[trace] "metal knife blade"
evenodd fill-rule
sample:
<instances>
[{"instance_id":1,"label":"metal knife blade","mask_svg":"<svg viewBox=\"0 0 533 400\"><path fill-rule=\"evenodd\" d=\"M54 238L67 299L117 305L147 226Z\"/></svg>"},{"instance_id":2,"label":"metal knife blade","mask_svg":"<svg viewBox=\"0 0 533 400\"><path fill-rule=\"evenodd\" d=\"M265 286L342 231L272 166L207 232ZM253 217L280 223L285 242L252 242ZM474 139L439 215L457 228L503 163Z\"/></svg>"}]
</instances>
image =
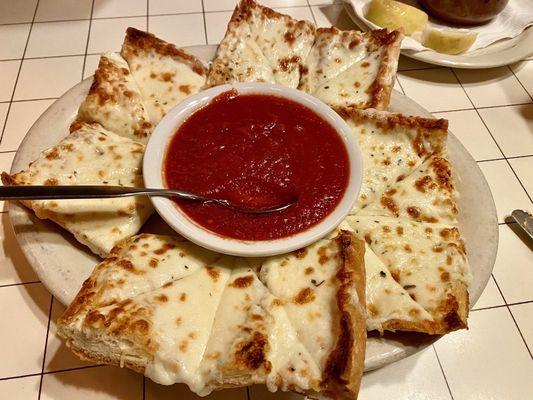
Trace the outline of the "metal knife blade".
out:
<instances>
[{"instance_id":1,"label":"metal knife blade","mask_svg":"<svg viewBox=\"0 0 533 400\"><path fill-rule=\"evenodd\" d=\"M533 215L525 211L521 210L514 210L511 215L523 230L533 239Z\"/></svg>"}]
</instances>

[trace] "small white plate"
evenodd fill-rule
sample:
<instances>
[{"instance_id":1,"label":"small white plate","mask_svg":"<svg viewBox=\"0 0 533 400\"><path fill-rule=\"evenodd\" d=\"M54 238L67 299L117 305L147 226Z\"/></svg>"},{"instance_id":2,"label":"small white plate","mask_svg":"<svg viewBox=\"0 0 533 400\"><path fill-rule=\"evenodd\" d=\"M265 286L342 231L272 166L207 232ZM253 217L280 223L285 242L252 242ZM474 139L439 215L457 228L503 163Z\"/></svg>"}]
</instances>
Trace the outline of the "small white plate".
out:
<instances>
[{"instance_id":1,"label":"small white plate","mask_svg":"<svg viewBox=\"0 0 533 400\"><path fill-rule=\"evenodd\" d=\"M147 144L143 162L143 175L146 186L152 188L165 188L162 174L166 150L172 137L183 122L197 111L225 92L232 90L242 94L258 94L274 96L290 100L307 108L315 113L334 128L347 151L349 163L349 177L347 186L344 194L330 214L313 226L289 236L271 240L241 240L219 235L206 229L189 218L171 199L162 197L152 197L151 200L156 210L169 226L191 241L205 248L225 254L248 257L261 257L288 253L314 243L335 229L347 216L358 198L362 181L363 163L358 143L350 128L343 119L328 106L317 98L298 90L280 85L261 82L248 82L222 85L210 88L187 98L169 111L156 127Z\"/></svg>"},{"instance_id":2,"label":"small white plate","mask_svg":"<svg viewBox=\"0 0 533 400\"><path fill-rule=\"evenodd\" d=\"M419 61L442 66L467 69L477 69L490 68L508 65L526 58L533 54L533 25L523 31L520 35L510 39L501 40L483 48L457 55L451 55L430 51L401 50L401 54ZM357 26L366 31L371 29L366 23L357 16L352 6L348 0L344 0L344 5L348 14Z\"/></svg>"},{"instance_id":3,"label":"small white plate","mask_svg":"<svg viewBox=\"0 0 533 400\"><path fill-rule=\"evenodd\" d=\"M31 266L44 284L55 297L64 304L69 304L100 259L81 245L69 234L51 222L39 219L30 211L16 202L9 202L9 215L18 241ZM498 229L495 205L488 185L476 162L454 135L450 133L448 137L448 154L454 169L454 175L460 196L458 200L459 213L459 226L466 241L467 252L473 275L473 281L469 289L471 306L475 304L489 280L495 260L498 243ZM12 174L22 170L43 150L54 145L67 135L69 126L74 117L92 82L92 78L88 78L68 91L48 108L27 133L17 152L11 170ZM371 335L367 341L365 371L372 370L406 357L423 349L440 338L423 334L397 333L383 336ZM432 116L427 110L397 91L393 91L389 110L409 115ZM156 216L143 226L143 231L164 234L176 234ZM194 46L187 50L204 60L213 60L217 46Z\"/></svg>"}]
</instances>

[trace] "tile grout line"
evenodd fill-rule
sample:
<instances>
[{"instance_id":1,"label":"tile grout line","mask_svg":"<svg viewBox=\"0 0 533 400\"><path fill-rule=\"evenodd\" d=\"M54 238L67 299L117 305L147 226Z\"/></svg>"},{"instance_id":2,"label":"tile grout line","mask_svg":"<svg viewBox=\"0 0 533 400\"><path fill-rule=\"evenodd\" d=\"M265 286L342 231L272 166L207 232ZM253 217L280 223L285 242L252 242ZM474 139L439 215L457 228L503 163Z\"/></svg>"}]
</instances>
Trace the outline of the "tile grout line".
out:
<instances>
[{"instance_id":1,"label":"tile grout line","mask_svg":"<svg viewBox=\"0 0 533 400\"><path fill-rule=\"evenodd\" d=\"M107 366L108 365L98 364L96 365L89 365L80 367L68 368L50 371L45 372L44 371L42 375L52 375L52 374L68 372L94 368L98 368Z\"/></svg>"},{"instance_id":2,"label":"tile grout line","mask_svg":"<svg viewBox=\"0 0 533 400\"><path fill-rule=\"evenodd\" d=\"M510 66L511 65L507 65L507 67L519 83L528 95L532 101L533 103L533 97L518 77Z\"/></svg>"},{"instance_id":3,"label":"tile grout line","mask_svg":"<svg viewBox=\"0 0 533 400\"><path fill-rule=\"evenodd\" d=\"M533 203L533 199L532 195L528 192L517 173L516 172L513 167L508 158L505 158L506 161L510 168L513 173L524 191L529 199L531 203Z\"/></svg>"},{"instance_id":4,"label":"tile grout line","mask_svg":"<svg viewBox=\"0 0 533 400\"><path fill-rule=\"evenodd\" d=\"M15 103L28 102L37 101L50 100L54 100L59 99L56 97L50 97L46 98L41 98L23 99L15 100L11 101L1 102L2 103Z\"/></svg>"},{"instance_id":5,"label":"tile grout line","mask_svg":"<svg viewBox=\"0 0 533 400\"><path fill-rule=\"evenodd\" d=\"M205 0L201 0L202 11L202 15L204 28L205 42L207 46L208 44L208 37L207 28L206 15L204 1Z\"/></svg>"},{"instance_id":6,"label":"tile grout line","mask_svg":"<svg viewBox=\"0 0 533 400\"><path fill-rule=\"evenodd\" d=\"M39 0L37 0L30 27L28 33L22 56L17 73L16 78L14 83L10 100L6 113L4 122L0 136L0 145L4 135L12 105L17 86L21 71L25 56L28 46L32 31L34 22L39 4Z\"/></svg>"},{"instance_id":7,"label":"tile grout line","mask_svg":"<svg viewBox=\"0 0 533 400\"><path fill-rule=\"evenodd\" d=\"M514 156L498 158L488 159L484 159L476 161L478 163L489 162L494 161L498 161L505 160L506 158L509 160L519 159L524 158L533 157L533 154L530 154L526 155Z\"/></svg>"},{"instance_id":8,"label":"tile grout line","mask_svg":"<svg viewBox=\"0 0 533 400\"><path fill-rule=\"evenodd\" d=\"M250 389L249 391L249 386L246 386L246 398L247 400L251 400Z\"/></svg>"},{"instance_id":9,"label":"tile grout line","mask_svg":"<svg viewBox=\"0 0 533 400\"><path fill-rule=\"evenodd\" d=\"M492 278L493 278L497 288L504 301L506 307L514 323L523 342L531 358L533 359L533 355L526 341L516 320L513 315L509 305L493 273L491 273Z\"/></svg>"},{"instance_id":10,"label":"tile grout line","mask_svg":"<svg viewBox=\"0 0 533 400\"><path fill-rule=\"evenodd\" d=\"M41 283L42 282L38 280L36 281L32 281L15 283L11 284L0 285L0 288L10 287L26 285ZM4 212L1 213L7 213L8 211Z\"/></svg>"},{"instance_id":11,"label":"tile grout line","mask_svg":"<svg viewBox=\"0 0 533 400\"><path fill-rule=\"evenodd\" d=\"M35 373L20 375L4 377L0 378L0 381L4 381L18 379L22 378L31 377L50 375L62 373L87 369L105 367L106 365L101 364L103 365L89 365L80 367L68 368L56 370L48 371L41 373Z\"/></svg>"},{"instance_id":12,"label":"tile grout line","mask_svg":"<svg viewBox=\"0 0 533 400\"><path fill-rule=\"evenodd\" d=\"M41 370L39 386L38 395L38 400L40 400L41 397L42 387L44 375L43 376L45 366L47 346L49 334L50 329L51 317L53 306L54 298L52 294L50 297L50 303L48 317L47 332L46 332L44 349L43 354L42 368Z\"/></svg>"},{"instance_id":13,"label":"tile grout line","mask_svg":"<svg viewBox=\"0 0 533 400\"><path fill-rule=\"evenodd\" d=\"M516 302L512 303L508 303L508 304L510 307L520 305L528 304L533 303L533 300L528 300L524 301Z\"/></svg>"},{"instance_id":14,"label":"tile grout line","mask_svg":"<svg viewBox=\"0 0 533 400\"><path fill-rule=\"evenodd\" d=\"M473 106L471 107L473 108L463 108L459 109L445 110L431 111L431 113L438 113L455 112L459 111L478 110L483 110L497 108L511 107L524 106L532 105L533 103L532 102L520 103L507 104L499 105L484 106L478 107L474 106L472 102L471 102Z\"/></svg>"},{"instance_id":15,"label":"tile grout line","mask_svg":"<svg viewBox=\"0 0 533 400\"><path fill-rule=\"evenodd\" d=\"M504 304L500 304L502 305L488 306L489 307L474 308L471 310L469 311L472 312L483 311L488 310L500 308L503 308L507 306Z\"/></svg>"},{"instance_id":16,"label":"tile grout line","mask_svg":"<svg viewBox=\"0 0 533 400\"><path fill-rule=\"evenodd\" d=\"M311 13L313 20L315 24L316 25L317 25L316 16L315 17L314 12L311 5L310 6L309 0L306 0L307 5Z\"/></svg>"},{"instance_id":17,"label":"tile grout line","mask_svg":"<svg viewBox=\"0 0 533 400\"><path fill-rule=\"evenodd\" d=\"M18 379L30 377L40 376L42 374L40 373L34 373L30 374L27 374L14 376L2 377L0 378L0 382L3 381Z\"/></svg>"},{"instance_id":18,"label":"tile grout line","mask_svg":"<svg viewBox=\"0 0 533 400\"><path fill-rule=\"evenodd\" d=\"M434 344L432 344L432 347L434 351L434 353L436 357L442 374L444 379L450 396L452 400L454 400L454 398L449 384L445 373L439 357L436 349Z\"/></svg>"},{"instance_id":19,"label":"tile grout line","mask_svg":"<svg viewBox=\"0 0 533 400\"><path fill-rule=\"evenodd\" d=\"M81 80L79 81L83 81L83 78L85 74L86 63L87 59L87 55L89 44L91 32L92 23L92 19L94 11L94 6L95 0L92 0L91 8L90 17L87 35L87 39L85 49L85 54L83 54L83 61L81 75Z\"/></svg>"},{"instance_id":20,"label":"tile grout line","mask_svg":"<svg viewBox=\"0 0 533 400\"><path fill-rule=\"evenodd\" d=\"M59 54L55 55L41 56L25 57L24 60L36 60L47 59L62 58L77 57L84 56L85 53L78 53L74 54ZM0 60L0 64L2 62L16 61L23 60L20 58L16 58L12 59L6 59ZM91 54L97 54L95 53L88 53Z\"/></svg>"},{"instance_id":21,"label":"tile grout line","mask_svg":"<svg viewBox=\"0 0 533 400\"><path fill-rule=\"evenodd\" d=\"M142 400L145 400L146 398L146 378L143 374L142 379Z\"/></svg>"},{"instance_id":22,"label":"tile grout line","mask_svg":"<svg viewBox=\"0 0 533 400\"><path fill-rule=\"evenodd\" d=\"M533 200L531 196L528 192L509 161L499 144L494 137L494 136L488 126L485 122L478 110L475 106L473 102L462 84L459 79L452 67L450 69L463 90L465 94L473 106L478 116L487 130L503 156L505 161L511 170L521 186L531 203L533 203Z\"/></svg>"},{"instance_id":23,"label":"tile grout line","mask_svg":"<svg viewBox=\"0 0 533 400\"><path fill-rule=\"evenodd\" d=\"M401 69L399 68L398 67L397 72L401 72L420 71L429 70L440 69L444 69L447 67L437 66L428 66L426 67L418 67Z\"/></svg>"},{"instance_id":24,"label":"tile grout line","mask_svg":"<svg viewBox=\"0 0 533 400\"><path fill-rule=\"evenodd\" d=\"M398 72L397 72L395 77L395 81L397 82L401 89L403 95L407 95L405 93L405 91L401 83L399 78L398 77Z\"/></svg>"},{"instance_id":25,"label":"tile grout line","mask_svg":"<svg viewBox=\"0 0 533 400\"><path fill-rule=\"evenodd\" d=\"M150 6L149 4L149 0L146 0L146 31L149 32L150 32L149 27L149 17L150 15L149 10Z\"/></svg>"},{"instance_id":26,"label":"tile grout line","mask_svg":"<svg viewBox=\"0 0 533 400\"><path fill-rule=\"evenodd\" d=\"M524 344L529 354L531 359L533 360L533 354L531 350L528 345L527 341L526 341L524 336L515 318L509 305L508 304L507 308L515 325L516 326Z\"/></svg>"},{"instance_id":27,"label":"tile grout line","mask_svg":"<svg viewBox=\"0 0 533 400\"><path fill-rule=\"evenodd\" d=\"M471 310L472 312L500 308L508 306L510 307L515 306L533 303L533 300L525 300L527 301L523 301L512 303L504 304L492 306L478 308L474 308ZM495 277L491 275L493 280L495 281Z\"/></svg>"}]
</instances>

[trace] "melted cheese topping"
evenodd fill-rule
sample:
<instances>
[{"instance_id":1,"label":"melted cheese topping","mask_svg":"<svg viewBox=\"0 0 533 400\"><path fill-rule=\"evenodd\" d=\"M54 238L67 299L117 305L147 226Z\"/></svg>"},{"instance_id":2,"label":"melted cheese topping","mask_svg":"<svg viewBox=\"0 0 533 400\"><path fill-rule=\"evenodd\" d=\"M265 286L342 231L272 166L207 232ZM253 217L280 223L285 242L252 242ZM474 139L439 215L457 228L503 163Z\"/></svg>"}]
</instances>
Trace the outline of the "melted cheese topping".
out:
<instances>
[{"instance_id":1,"label":"melted cheese topping","mask_svg":"<svg viewBox=\"0 0 533 400\"><path fill-rule=\"evenodd\" d=\"M200 91L205 83L205 77L193 70L189 64L185 63L174 57L161 55L155 51L139 51L135 53L129 53L123 54L129 65L134 78L139 88L147 108L148 113L153 124L156 125L164 116L172 108L187 97Z\"/></svg>"},{"instance_id":2,"label":"melted cheese topping","mask_svg":"<svg viewBox=\"0 0 533 400\"><path fill-rule=\"evenodd\" d=\"M152 324L152 328L158 344L158 348L151 363L146 368L145 375L158 383L169 385L178 382L182 382L188 385L192 391L197 392L205 386L205 381L199 371L200 364L209 339L216 313L226 282L230 275L230 271L227 267L231 260L220 262L221 268L208 269L204 268L182 279L175 281L167 287L159 289L152 294L154 298L164 294L169 300L161 303L155 309Z\"/></svg>"},{"instance_id":3,"label":"melted cheese topping","mask_svg":"<svg viewBox=\"0 0 533 400\"><path fill-rule=\"evenodd\" d=\"M208 77L208 86L224 83L255 81L262 82L277 83L268 61L253 38L248 24L242 24L231 34L228 33L219 47L213 67L213 72L221 69L220 74L227 74L226 79L222 82L212 74Z\"/></svg>"},{"instance_id":4,"label":"melted cheese topping","mask_svg":"<svg viewBox=\"0 0 533 400\"><path fill-rule=\"evenodd\" d=\"M98 266L93 274L95 281L95 286L106 289L99 291L98 297L93 300L93 307L101 306L112 301L121 301L157 289L170 282L183 278L208 265L213 265L221 256L189 242L179 240L169 236L141 235L122 244L120 248L113 251L113 257L105 261Z\"/></svg>"},{"instance_id":5,"label":"melted cheese topping","mask_svg":"<svg viewBox=\"0 0 533 400\"><path fill-rule=\"evenodd\" d=\"M271 391L284 390L294 387L306 390L312 388L318 390L321 376L320 370L301 342L284 309L281 300L273 296L259 280L254 272L246 266L247 262L237 258L235 268L229 280L221 300L201 368L206 380L211 383L198 393L205 396L215 388L227 385L237 385L259 383L266 383Z\"/></svg>"},{"instance_id":6,"label":"melted cheese topping","mask_svg":"<svg viewBox=\"0 0 533 400\"><path fill-rule=\"evenodd\" d=\"M314 27L311 23L304 21L297 21L285 15L274 13L270 10L256 4L240 4L240 13L230 21L226 35L219 47L208 81L208 86L234 82L260 81L280 84L296 88L300 78L299 68L308 54L314 41Z\"/></svg>"},{"instance_id":7,"label":"melted cheese topping","mask_svg":"<svg viewBox=\"0 0 533 400\"><path fill-rule=\"evenodd\" d=\"M457 213L455 191L451 174L451 167L448 161L439 156L431 156L411 174L401 181L391 186L384 194L381 202L375 202L363 209L359 215L372 215L397 216L421 221L446 223L455 225L457 221L456 217Z\"/></svg>"},{"instance_id":8,"label":"melted cheese topping","mask_svg":"<svg viewBox=\"0 0 533 400\"><path fill-rule=\"evenodd\" d=\"M383 324L391 320L414 321L433 320L432 316L416 302L411 298L406 290L392 278L387 268L379 258L374 253L367 244L365 250L366 288L367 320L367 330L371 331L376 330L383 331Z\"/></svg>"},{"instance_id":9,"label":"melted cheese topping","mask_svg":"<svg viewBox=\"0 0 533 400\"><path fill-rule=\"evenodd\" d=\"M192 244L168 237L145 234L128 240L114 250L111 257L98 266L80 292L81 296L70 308L60 322L60 332L90 354L110 355L145 367L145 375L162 384L186 383L193 392L203 395L226 386L242 386L257 383L266 384L269 390L321 391L326 360L337 340L338 315L336 303L337 282L333 282L339 263L335 240L324 240L309 249L307 255L294 260L288 255L289 266L282 257L268 259L263 267L263 279L269 287L260 280L254 270L262 259L244 259L225 256L221 258ZM321 278L329 281L318 284L315 293L300 294L304 277L295 273L296 283L290 271L303 270L301 264L313 263L318 269L310 279ZM353 287L351 293L354 306L359 304Z\"/></svg>"},{"instance_id":10,"label":"melted cheese topping","mask_svg":"<svg viewBox=\"0 0 533 400\"><path fill-rule=\"evenodd\" d=\"M432 152L438 146L444 147L444 143L438 143L437 135L429 131L430 138L419 135L420 127L416 126L410 127L399 125L394 125L388 128L386 118L391 118L394 114L383 112L368 111L360 110L355 118L348 116L345 120L352 129L358 140L362 155L364 168L362 185L359 198L352 212L353 215L371 204L379 203L382 195L388 187L403 179L423 163L425 155ZM378 118L368 118L377 114ZM381 117L386 120L381 121Z\"/></svg>"},{"instance_id":11,"label":"melted cheese topping","mask_svg":"<svg viewBox=\"0 0 533 400\"><path fill-rule=\"evenodd\" d=\"M338 324L338 313L335 313L336 307L336 295L339 284L335 276L339 265L338 250L336 243L332 240L322 240L306 248L301 254L289 254L270 258L262 266L260 278L274 295L282 300L288 316L299 338L304 346L309 352L318 366L324 368L328 356L334 347L336 338L333 334L332 327Z\"/></svg>"},{"instance_id":12,"label":"melted cheese topping","mask_svg":"<svg viewBox=\"0 0 533 400\"><path fill-rule=\"evenodd\" d=\"M128 65L118 54L110 53L105 53L101 57L90 91L78 111L77 121L98 122L106 129L121 136L127 137L146 144L153 127L147 113L139 90L130 72Z\"/></svg>"},{"instance_id":13,"label":"melted cheese topping","mask_svg":"<svg viewBox=\"0 0 533 400\"><path fill-rule=\"evenodd\" d=\"M395 278L414 299L418 303L430 313L437 312L440 302L444 299L454 282L460 281L468 285L471 280L470 268L466 257L463 242L456 227L442 224L429 224L383 217L350 216L347 220L358 235L365 239L373 251L388 268Z\"/></svg>"},{"instance_id":14,"label":"melted cheese topping","mask_svg":"<svg viewBox=\"0 0 533 400\"><path fill-rule=\"evenodd\" d=\"M269 295L263 299L263 307L269 311L272 323L268 332L269 350L268 356L272 369L266 381L267 388L273 392L279 389L286 391L294 387L303 390L311 389L319 391L323 368L317 363L305 344L305 337L294 325L294 318L289 317L290 312L287 308L277 305L275 296ZM330 332L333 327L329 326Z\"/></svg>"},{"instance_id":15,"label":"melted cheese topping","mask_svg":"<svg viewBox=\"0 0 533 400\"><path fill-rule=\"evenodd\" d=\"M207 394L217 387L244 379L251 383L260 383L264 378L264 368L251 369L235 359L236 344L244 342L252 337L254 332L265 333L265 327L260 325L266 325L264 312L259 306L261 300L267 293L266 288L258 279L255 273L238 260L227 283L219 305L210 337L201 367L201 371L208 384L200 394Z\"/></svg>"},{"instance_id":16,"label":"melted cheese topping","mask_svg":"<svg viewBox=\"0 0 533 400\"><path fill-rule=\"evenodd\" d=\"M341 106L354 105L361 108L366 108L368 103L372 100L373 94L371 87L377 76L380 67L383 53L387 50L385 46L371 50L368 41L368 37L356 31L345 32L337 30L333 31L320 29L318 33L314 44L305 63L308 73L302 77L300 88L333 106Z\"/></svg>"},{"instance_id":17,"label":"melted cheese topping","mask_svg":"<svg viewBox=\"0 0 533 400\"><path fill-rule=\"evenodd\" d=\"M78 130L72 133L55 146L43 152L26 170L16 174L14 178L18 185L114 185L142 187L142 157L144 150L143 145L105 130L97 124L82 124ZM98 255L106 256L115 244L127 237L136 234L153 210L150 201L145 197L128 197L130 198L67 200L39 200L26 202L35 212L39 218L52 220L72 233L78 241L86 245Z\"/></svg>"}]
</instances>

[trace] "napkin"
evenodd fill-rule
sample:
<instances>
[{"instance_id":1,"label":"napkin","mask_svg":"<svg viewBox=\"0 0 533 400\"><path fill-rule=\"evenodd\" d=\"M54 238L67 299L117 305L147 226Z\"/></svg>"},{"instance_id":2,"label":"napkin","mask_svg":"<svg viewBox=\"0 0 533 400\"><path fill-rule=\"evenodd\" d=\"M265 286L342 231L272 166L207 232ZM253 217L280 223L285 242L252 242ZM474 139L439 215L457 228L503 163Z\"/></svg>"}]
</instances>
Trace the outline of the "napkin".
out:
<instances>
[{"instance_id":1,"label":"napkin","mask_svg":"<svg viewBox=\"0 0 533 400\"><path fill-rule=\"evenodd\" d=\"M483 48L499 40L518 36L524 29L533 24L533 0L510 0L504 10L489 22L478 26L458 26L438 21L430 17L427 28L466 28L472 32L477 32L478 36L469 51ZM366 19L365 15L369 7L371 0L349 0L353 7L356 14L365 24L374 29L380 28ZM433 51L411 37L406 36L400 48L419 51ZM401 1L419 8L423 9L416 0Z\"/></svg>"}]
</instances>

